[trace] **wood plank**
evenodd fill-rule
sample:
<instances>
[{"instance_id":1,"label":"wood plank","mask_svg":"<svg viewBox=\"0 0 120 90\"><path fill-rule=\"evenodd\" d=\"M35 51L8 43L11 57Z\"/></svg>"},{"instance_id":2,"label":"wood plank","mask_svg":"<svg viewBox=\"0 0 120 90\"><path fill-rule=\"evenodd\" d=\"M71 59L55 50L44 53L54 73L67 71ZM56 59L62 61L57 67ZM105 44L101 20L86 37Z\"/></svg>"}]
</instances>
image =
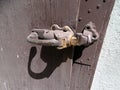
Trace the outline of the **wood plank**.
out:
<instances>
[{"instance_id":1,"label":"wood plank","mask_svg":"<svg viewBox=\"0 0 120 90\"><path fill-rule=\"evenodd\" d=\"M70 86L70 82L72 66L72 54L73 50L71 47L64 50L58 50L53 47L45 47L37 46L29 44L26 40L27 35L29 35L32 30L32 28L50 28L50 26L54 23L55 23L59 25L70 25L71 27L75 27L76 23L76 17L78 5L78 0L25 0L0 0L0 53L0 90L69 90Z\"/></svg>"},{"instance_id":2,"label":"wood plank","mask_svg":"<svg viewBox=\"0 0 120 90\"><path fill-rule=\"evenodd\" d=\"M77 32L82 32L83 29L86 24L91 21L96 25L98 33L99 31L100 36L99 40L92 45L88 47L82 47L84 46L79 47L75 47L74 54L74 63L72 73L71 86L70 90L90 90L90 89L94 74L98 59L101 48L103 41L107 26L107 25L109 21L111 11L113 7L114 3L115 0L79 0L80 5L79 12L77 28Z\"/></svg>"}]
</instances>

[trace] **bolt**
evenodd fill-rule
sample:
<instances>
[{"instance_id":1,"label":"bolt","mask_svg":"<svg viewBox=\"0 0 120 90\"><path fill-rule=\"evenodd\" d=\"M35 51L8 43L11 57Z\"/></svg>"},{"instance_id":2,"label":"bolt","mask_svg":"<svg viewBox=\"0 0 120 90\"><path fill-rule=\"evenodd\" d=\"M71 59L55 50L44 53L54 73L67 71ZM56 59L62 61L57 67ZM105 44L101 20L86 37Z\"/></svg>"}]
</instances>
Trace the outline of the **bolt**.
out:
<instances>
[{"instance_id":1,"label":"bolt","mask_svg":"<svg viewBox=\"0 0 120 90\"><path fill-rule=\"evenodd\" d=\"M84 0L87 2L89 0Z\"/></svg>"},{"instance_id":2,"label":"bolt","mask_svg":"<svg viewBox=\"0 0 120 90\"><path fill-rule=\"evenodd\" d=\"M81 22L82 21L82 17L81 16L78 20L78 22Z\"/></svg>"},{"instance_id":3,"label":"bolt","mask_svg":"<svg viewBox=\"0 0 120 90\"><path fill-rule=\"evenodd\" d=\"M92 10L90 9L88 9L88 13L91 13Z\"/></svg>"},{"instance_id":4,"label":"bolt","mask_svg":"<svg viewBox=\"0 0 120 90\"><path fill-rule=\"evenodd\" d=\"M88 62L91 58L89 58L91 57L87 58Z\"/></svg>"},{"instance_id":5,"label":"bolt","mask_svg":"<svg viewBox=\"0 0 120 90\"><path fill-rule=\"evenodd\" d=\"M96 8L99 9L101 5L99 3Z\"/></svg>"},{"instance_id":6,"label":"bolt","mask_svg":"<svg viewBox=\"0 0 120 90\"><path fill-rule=\"evenodd\" d=\"M107 0L103 0L103 3L107 2L105 1Z\"/></svg>"}]
</instances>

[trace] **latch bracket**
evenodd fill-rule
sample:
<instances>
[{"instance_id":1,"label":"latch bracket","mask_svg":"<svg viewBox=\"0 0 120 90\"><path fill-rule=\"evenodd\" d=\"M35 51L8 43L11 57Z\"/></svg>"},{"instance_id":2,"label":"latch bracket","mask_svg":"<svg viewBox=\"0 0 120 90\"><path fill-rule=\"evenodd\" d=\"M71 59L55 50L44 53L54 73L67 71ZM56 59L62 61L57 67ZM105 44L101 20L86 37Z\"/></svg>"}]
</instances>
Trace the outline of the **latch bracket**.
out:
<instances>
[{"instance_id":1,"label":"latch bracket","mask_svg":"<svg viewBox=\"0 0 120 90\"><path fill-rule=\"evenodd\" d=\"M29 36L27 37L27 41L34 44L46 46L55 46L59 49L63 49L71 46L76 46L85 45L87 46L93 43L97 40L98 40L99 36L98 32L97 32L95 24L93 22L89 22L84 28L82 32L83 33L76 33L68 26L61 27L56 24L53 24L51 27L51 29L33 29L33 30Z\"/></svg>"}]
</instances>

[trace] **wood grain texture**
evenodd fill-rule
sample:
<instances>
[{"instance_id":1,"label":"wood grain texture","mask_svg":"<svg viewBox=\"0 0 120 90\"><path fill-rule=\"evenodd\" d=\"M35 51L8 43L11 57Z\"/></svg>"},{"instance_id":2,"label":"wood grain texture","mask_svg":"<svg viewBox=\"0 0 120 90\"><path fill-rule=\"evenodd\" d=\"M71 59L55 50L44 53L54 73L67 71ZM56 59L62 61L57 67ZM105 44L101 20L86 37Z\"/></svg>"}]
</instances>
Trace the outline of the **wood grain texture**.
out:
<instances>
[{"instance_id":1,"label":"wood grain texture","mask_svg":"<svg viewBox=\"0 0 120 90\"><path fill-rule=\"evenodd\" d=\"M109 21L111 11L113 7L115 0L80 0L79 3L80 3L79 12L77 28L77 32L82 32L83 29L86 24L91 21L94 23L95 23L97 30L98 31L100 36L99 40L92 45L88 47L82 47L84 46L79 47L75 47L73 60L74 62L72 73L71 83L71 87L70 90L90 90L90 89L92 82L93 78L97 63L101 48L103 42L104 36L106 32L107 25Z\"/></svg>"},{"instance_id":2,"label":"wood grain texture","mask_svg":"<svg viewBox=\"0 0 120 90\"><path fill-rule=\"evenodd\" d=\"M98 58L108 23L110 14L115 0L0 0L0 90L90 90L90 88ZM72 47L62 50L58 50L54 47L43 47L30 44L26 41L26 37L29 35L33 28L50 28L51 25L55 23L61 26L68 25L73 29L77 29L77 32L81 32L85 25L90 21L95 23L98 31L100 35L100 39L95 43L87 48L82 46L74 48L74 57L73 54L73 49ZM72 66L72 61L74 63Z\"/></svg>"},{"instance_id":3,"label":"wood grain texture","mask_svg":"<svg viewBox=\"0 0 120 90\"><path fill-rule=\"evenodd\" d=\"M72 27L74 27L76 23L77 4L78 6L77 0L24 0L0 0L0 53L0 90L69 90L70 86L70 82L72 66L72 52L73 48L68 48L64 50L57 50L56 48L52 47L45 47L37 46L29 44L26 40L27 35L29 35L32 30L32 28L50 28L50 26L54 23L55 23L61 26L65 25L69 25Z\"/></svg>"}]
</instances>

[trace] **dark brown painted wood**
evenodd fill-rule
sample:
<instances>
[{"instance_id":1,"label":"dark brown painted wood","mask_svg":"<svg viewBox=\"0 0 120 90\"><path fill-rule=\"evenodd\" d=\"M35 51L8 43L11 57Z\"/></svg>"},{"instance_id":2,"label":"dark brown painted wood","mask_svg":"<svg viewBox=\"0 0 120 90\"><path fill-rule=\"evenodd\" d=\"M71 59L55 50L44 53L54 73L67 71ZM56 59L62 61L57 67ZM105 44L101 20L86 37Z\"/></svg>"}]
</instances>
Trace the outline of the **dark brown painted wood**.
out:
<instances>
[{"instance_id":1,"label":"dark brown painted wood","mask_svg":"<svg viewBox=\"0 0 120 90\"><path fill-rule=\"evenodd\" d=\"M96 25L98 33L99 31L100 36L99 40L92 45L88 47L82 47L84 46L79 47L75 47L74 51L74 55L73 59L74 61L72 73L71 82L71 86L70 90L90 90L91 85L93 78L97 63L99 55L103 41L107 26L107 25L109 21L111 11L113 7L114 3L115 0L80 0L79 3L80 3L79 12L77 28L77 32L81 32L86 24L91 21Z\"/></svg>"},{"instance_id":2,"label":"dark brown painted wood","mask_svg":"<svg viewBox=\"0 0 120 90\"><path fill-rule=\"evenodd\" d=\"M72 48L70 48L62 50L58 50L54 47L45 47L37 46L29 44L26 40L26 38L30 33L32 30L32 28L50 28L50 26L54 23L55 23L61 26L66 25L70 25L68 26L74 27L76 23L76 16L78 3L77 0L25 0L0 0L0 90L69 90L70 86L70 82L72 66Z\"/></svg>"},{"instance_id":3,"label":"dark brown painted wood","mask_svg":"<svg viewBox=\"0 0 120 90\"><path fill-rule=\"evenodd\" d=\"M107 0L104 3L103 0L0 0L0 90L89 90L91 85L99 54L102 44L107 25L113 4L114 0ZM50 28L51 25L55 23L61 26L68 25L72 28L77 30L77 32L81 32L83 28L89 21L92 21L96 24L98 32L100 33L100 39L94 44L86 48L82 46L80 47L75 47L74 54L73 58L73 49L72 47L62 50L58 50L54 47L43 47L30 44L26 41L26 37L29 35L33 28ZM72 67L72 57L74 62Z\"/></svg>"}]
</instances>

